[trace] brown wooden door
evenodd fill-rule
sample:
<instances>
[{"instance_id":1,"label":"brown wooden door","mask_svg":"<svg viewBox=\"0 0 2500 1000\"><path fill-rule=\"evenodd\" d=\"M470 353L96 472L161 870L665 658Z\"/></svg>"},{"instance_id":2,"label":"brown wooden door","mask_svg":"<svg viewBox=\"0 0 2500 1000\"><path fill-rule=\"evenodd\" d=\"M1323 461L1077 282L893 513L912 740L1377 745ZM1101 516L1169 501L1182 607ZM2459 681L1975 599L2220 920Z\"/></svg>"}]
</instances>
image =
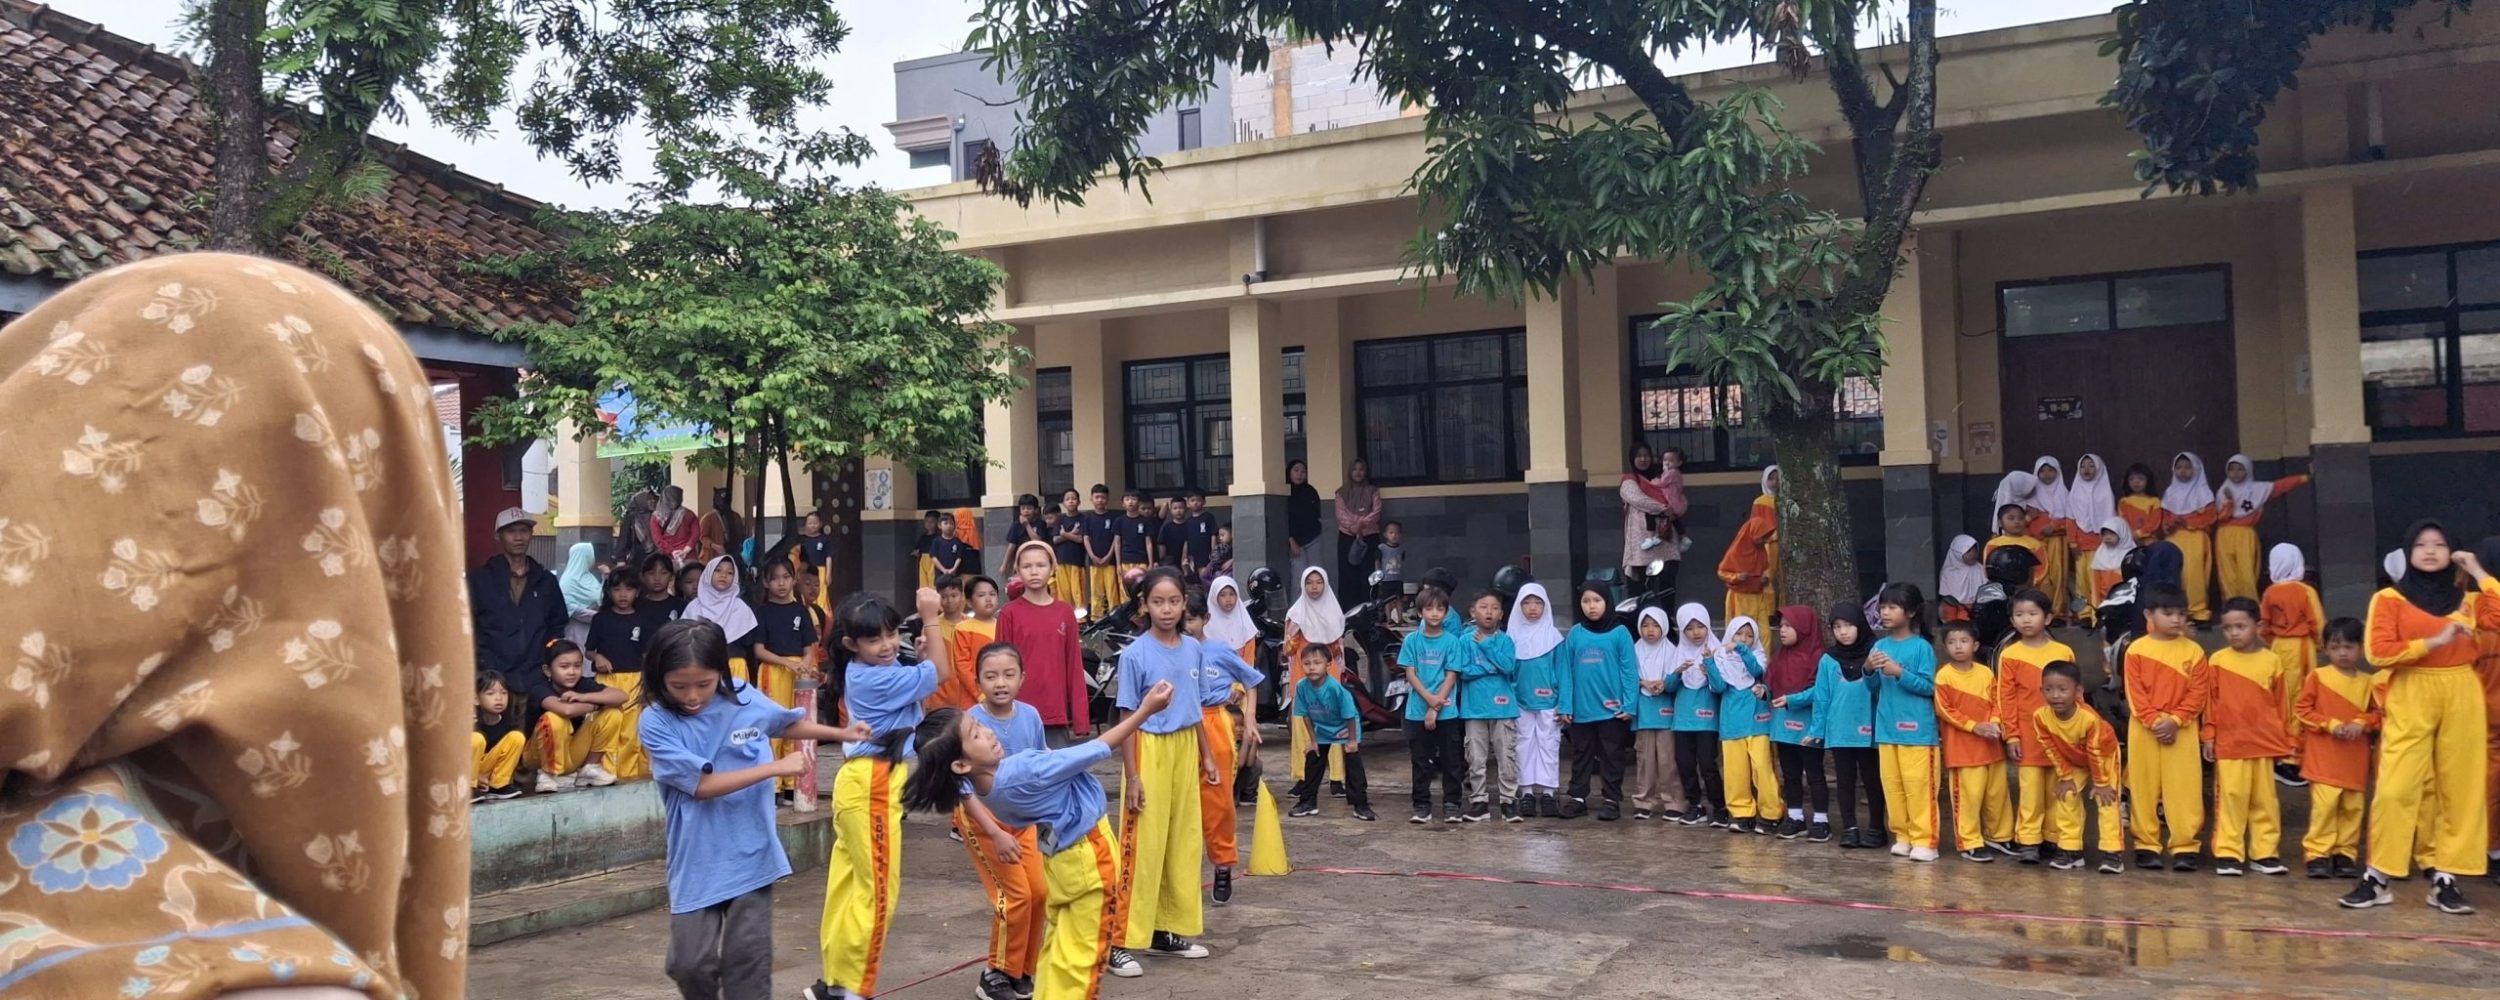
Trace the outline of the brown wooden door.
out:
<instances>
[{"instance_id":1,"label":"brown wooden door","mask_svg":"<svg viewBox=\"0 0 2500 1000\"><path fill-rule=\"evenodd\" d=\"M2001 340L2001 382L2005 468L2026 468L2040 456L2055 456L2070 477L2080 454L2096 453L2112 464L2113 488L2123 494L2123 471L2134 462L2153 468L2155 494L2169 482L2166 465L2177 451L2196 451L2216 477L2225 458L2237 450L2235 362L2231 325L2225 323L2012 337Z\"/></svg>"},{"instance_id":2,"label":"brown wooden door","mask_svg":"<svg viewBox=\"0 0 2500 1000\"><path fill-rule=\"evenodd\" d=\"M826 520L826 531L832 542L828 571L828 592L836 601L862 589L864 578L862 566L863 547L863 472L859 462L851 459L833 468L818 466L811 470L816 505Z\"/></svg>"}]
</instances>

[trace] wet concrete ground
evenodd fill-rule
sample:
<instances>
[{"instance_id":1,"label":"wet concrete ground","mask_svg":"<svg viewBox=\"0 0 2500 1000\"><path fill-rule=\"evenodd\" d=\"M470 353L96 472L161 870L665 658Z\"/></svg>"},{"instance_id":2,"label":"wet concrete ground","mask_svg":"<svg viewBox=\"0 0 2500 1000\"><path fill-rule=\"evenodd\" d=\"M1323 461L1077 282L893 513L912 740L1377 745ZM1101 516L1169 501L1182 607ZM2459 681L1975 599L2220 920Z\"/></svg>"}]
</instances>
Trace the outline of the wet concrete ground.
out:
<instances>
[{"instance_id":1,"label":"wet concrete ground","mask_svg":"<svg viewBox=\"0 0 2500 1000\"><path fill-rule=\"evenodd\" d=\"M2457 918L2426 909L2419 883L2398 885L2398 906L2355 913L2333 905L2345 882L2131 870L2119 876L1952 859L1922 866L1874 852L1648 822L1542 821L1415 827L1405 822L1404 752L1383 747L1371 756L1379 824L1345 819L1342 801L1326 801L1320 817L1284 821L1295 874L1238 881L1234 905L1208 909L1209 961L1148 961L1145 979L1106 981L1106 998L1201 997L1398 1000L1461 997L1698 997L2353 996L2448 996L2500 982L2500 889L2477 879L2467 892L2486 912ZM880 994L910 1000L971 994L986 941L987 913L966 855L935 817L912 817L906 828L904 902L889 941ZM667 916L657 909L600 925L487 947L472 958L471 997L533 1000L661 1000L679 995L661 971ZM821 873L807 873L778 887L776 997L792 997L816 976ZM1270 774L1282 774L1280 753L1269 752ZM1416 877L1426 871L1486 878Z\"/></svg>"}]
</instances>

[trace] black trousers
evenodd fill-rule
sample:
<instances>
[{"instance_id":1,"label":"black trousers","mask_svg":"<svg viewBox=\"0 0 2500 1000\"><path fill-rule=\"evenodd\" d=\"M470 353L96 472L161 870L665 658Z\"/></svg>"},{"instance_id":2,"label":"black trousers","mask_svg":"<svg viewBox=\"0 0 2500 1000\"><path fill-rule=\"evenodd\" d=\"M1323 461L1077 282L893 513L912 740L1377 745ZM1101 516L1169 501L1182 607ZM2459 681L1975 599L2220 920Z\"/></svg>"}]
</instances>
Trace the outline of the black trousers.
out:
<instances>
[{"instance_id":1,"label":"black trousers","mask_svg":"<svg viewBox=\"0 0 2500 1000\"><path fill-rule=\"evenodd\" d=\"M1321 787L1326 783L1329 746L1314 742L1305 758L1305 778L1290 789L1300 807L1316 805ZM1349 747L1343 754L1343 772L1348 806L1352 809L1369 808L1366 775L1359 752Z\"/></svg>"},{"instance_id":2,"label":"black trousers","mask_svg":"<svg viewBox=\"0 0 2500 1000\"><path fill-rule=\"evenodd\" d=\"M1714 810L1725 810L1725 782L1722 768L1720 740L1717 733L1701 731L1677 731L1673 733L1677 769L1688 799L1696 807L1706 803Z\"/></svg>"},{"instance_id":3,"label":"black trousers","mask_svg":"<svg viewBox=\"0 0 2500 1000\"><path fill-rule=\"evenodd\" d=\"M1564 735L1573 758L1573 771L1568 790L1569 797L1585 800L1589 795L1592 776L1601 779L1604 800L1620 803L1623 796L1623 767L1630 738L1630 725L1627 720L1608 718L1601 721L1572 723Z\"/></svg>"},{"instance_id":4,"label":"black trousers","mask_svg":"<svg viewBox=\"0 0 2500 1000\"><path fill-rule=\"evenodd\" d=\"M1403 724L1410 754L1412 800L1414 811L1428 814L1433 808L1432 784L1436 778L1442 783L1444 807L1455 810L1465 808L1464 782L1466 769L1464 742L1465 722L1458 720L1438 720L1435 728L1427 729L1422 722L1409 720Z\"/></svg>"},{"instance_id":5,"label":"black trousers","mask_svg":"<svg viewBox=\"0 0 2500 1000\"><path fill-rule=\"evenodd\" d=\"M1377 565L1377 548L1383 537L1377 533L1358 537L1342 533L1338 534L1338 575L1332 582L1342 606L1349 609L1370 597L1373 589L1368 579L1371 569ZM1363 555L1360 560L1353 557L1358 541L1362 544Z\"/></svg>"},{"instance_id":6,"label":"black trousers","mask_svg":"<svg viewBox=\"0 0 2500 1000\"><path fill-rule=\"evenodd\" d=\"M1774 741L1774 747L1780 772L1783 797L1789 808L1805 808L1809 821L1815 813L1828 814L1830 807L1830 791L1825 772L1823 748Z\"/></svg>"},{"instance_id":7,"label":"black trousers","mask_svg":"<svg viewBox=\"0 0 2500 1000\"><path fill-rule=\"evenodd\" d=\"M1889 829L1880 776L1878 753L1873 747L1863 748L1833 748L1830 752L1835 762L1839 789L1839 807L1835 817L1835 824L1844 828L1860 827L1856 821L1858 796L1862 788L1868 796L1868 822L1862 829L1881 831Z\"/></svg>"}]
</instances>

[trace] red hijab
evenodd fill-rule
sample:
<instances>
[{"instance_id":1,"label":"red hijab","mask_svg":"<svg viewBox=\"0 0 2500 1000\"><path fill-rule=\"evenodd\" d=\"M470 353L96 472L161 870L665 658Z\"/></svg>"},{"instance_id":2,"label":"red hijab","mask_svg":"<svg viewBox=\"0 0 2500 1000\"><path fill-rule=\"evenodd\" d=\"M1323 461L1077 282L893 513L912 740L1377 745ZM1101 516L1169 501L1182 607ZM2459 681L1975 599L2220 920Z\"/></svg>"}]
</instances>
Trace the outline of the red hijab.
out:
<instances>
[{"instance_id":1,"label":"red hijab","mask_svg":"<svg viewBox=\"0 0 2500 1000\"><path fill-rule=\"evenodd\" d=\"M1823 649L1819 616L1807 605L1790 605L1779 609L1774 618L1774 629L1783 624L1795 630L1798 641L1781 645L1771 658L1766 683L1773 698L1801 692L1812 686L1816 678Z\"/></svg>"}]
</instances>

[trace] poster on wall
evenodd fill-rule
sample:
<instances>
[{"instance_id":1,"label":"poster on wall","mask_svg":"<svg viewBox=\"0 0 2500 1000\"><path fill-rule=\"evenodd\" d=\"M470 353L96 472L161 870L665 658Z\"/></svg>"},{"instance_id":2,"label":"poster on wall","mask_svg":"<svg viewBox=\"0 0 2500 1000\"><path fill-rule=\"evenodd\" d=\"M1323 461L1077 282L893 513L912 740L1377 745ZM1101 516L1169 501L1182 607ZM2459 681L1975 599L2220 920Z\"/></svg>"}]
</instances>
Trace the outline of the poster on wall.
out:
<instances>
[{"instance_id":1,"label":"poster on wall","mask_svg":"<svg viewBox=\"0 0 2500 1000\"><path fill-rule=\"evenodd\" d=\"M869 469L864 472L865 509L873 511L884 511L893 509L893 469Z\"/></svg>"},{"instance_id":2,"label":"poster on wall","mask_svg":"<svg viewBox=\"0 0 2500 1000\"><path fill-rule=\"evenodd\" d=\"M1980 422L1967 425L1965 436L1970 456L1975 458L1993 456L1997 451L1997 430L1994 422Z\"/></svg>"}]
</instances>

